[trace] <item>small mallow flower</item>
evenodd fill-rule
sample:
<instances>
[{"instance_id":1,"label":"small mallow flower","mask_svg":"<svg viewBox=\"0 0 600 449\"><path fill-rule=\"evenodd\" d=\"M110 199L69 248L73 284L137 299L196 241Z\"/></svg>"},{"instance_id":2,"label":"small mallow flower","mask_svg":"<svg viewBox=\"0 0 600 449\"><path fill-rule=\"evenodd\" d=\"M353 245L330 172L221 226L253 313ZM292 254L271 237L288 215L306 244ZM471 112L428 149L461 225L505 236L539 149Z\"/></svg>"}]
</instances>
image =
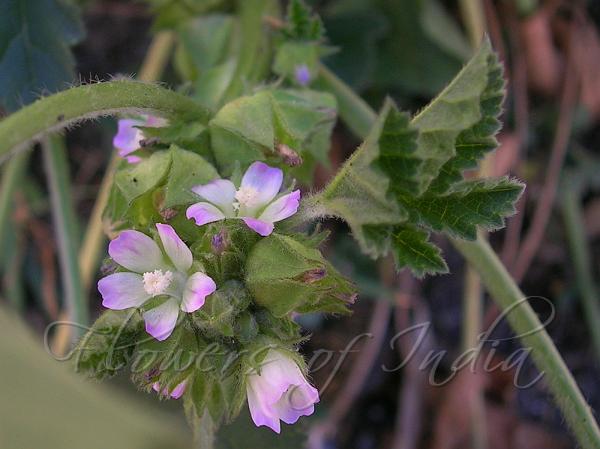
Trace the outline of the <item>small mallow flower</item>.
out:
<instances>
[{"instance_id":1,"label":"small mallow flower","mask_svg":"<svg viewBox=\"0 0 600 449\"><path fill-rule=\"evenodd\" d=\"M161 390L160 384L157 382L154 383L152 387L154 391L163 395L164 396L169 396L173 399L178 399L184 394L187 384L187 380L184 380L175 387L170 393L166 387Z\"/></svg>"},{"instance_id":2,"label":"small mallow flower","mask_svg":"<svg viewBox=\"0 0 600 449\"><path fill-rule=\"evenodd\" d=\"M118 130L113 139L113 146L119 150L119 155L127 160L131 164L141 162L141 157L129 155L140 148L140 143L144 138L144 134L138 127L160 127L165 125L166 121L161 118L153 116L144 115L137 119L120 119L118 122Z\"/></svg>"},{"instance_id":3,"label":"small mallow flower","mask_svg":"<svg viewBox=\"0 0 600 449\"><path fill-rule=\"evenodd\" d=\"M306 380L295 361L281 352L271 349L267 354L260 369L260 373L253 371L247 379L247 396L251 416L256 426L267 426L277 433L280 433L280 419L288 424L293 424L302 416L310 416L314 411L314 404L319 402L319 395L317 390Z\"/></svg>"},{"instance_id":4,"label":"small mallow flower","mask_svg":"<svg viewBox=\"0 0 600 449\"><path fill-rule=\"evenodd\" d=\"M311 79L311 74L309 69L307 65L302 64L295 67L294 72L295 78L297 83L302 86L306 86L310 83Z\"/></svg>"},{"instance_id":5,"label":"small mallow flower","mask_svg":"<svg viewBox=\"0 0 600 449\"><path fill-rule=\"evenodd\" d=\"M204 305L206 297L216 291L216 285L212 278L201 272L189 273L193 260L192 253L169 224L156 224L164 252L152 238L138 231L128 230L121 232L118 237L110 242L108 251L111 258L128 271L115 273L102 278L98 283L98 289L103 299L103 305L109 309L120 310L140 306L153 297L166 296L167 300L157 307L145 311L143 315L146 331L160 341L167 339L171 334L176 324L180 311L192 313Z\"/></svg>"},{"instance_id":6,"label":"small mallow flower","mask_svg":"<svg viewBox=\"0 0 600 449\"><path fill-rule=\"evenodd\" d=\"M273 232L274 223L288 218L297 212L300 199L300 190L296 190L290 193L278 196L283 180L283 172L278 168L271 167L261 162L254 162L244 174L238 190L230 180L220 179L214 180L207 184L194 187L192 191L206 201L196 203L188 208L186 214L187 218L194 219L198 226L230 218L240 218L254 231L263 236L268 236Z\"/></svg>"}]
</instances>

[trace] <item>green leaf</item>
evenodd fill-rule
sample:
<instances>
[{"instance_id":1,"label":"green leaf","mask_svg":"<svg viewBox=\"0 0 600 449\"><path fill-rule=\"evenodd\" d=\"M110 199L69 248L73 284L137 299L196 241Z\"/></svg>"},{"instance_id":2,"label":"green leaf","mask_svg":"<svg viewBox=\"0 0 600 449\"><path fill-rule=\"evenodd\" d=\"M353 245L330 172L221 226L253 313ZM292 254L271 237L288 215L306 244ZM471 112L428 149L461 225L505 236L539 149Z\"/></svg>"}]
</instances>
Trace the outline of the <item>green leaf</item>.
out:
<instances>
[{"instance_id":1,"label":"green leaf","mask_svg":"<svg viewBox=\"0 0 600 449\"><path fill-rule=\"evenodd\" d=\"M75 364L76 370L98 380L113 376L126 367L130 360L134 351L137 337L142 333L142 322L137 311L133 310L116 311L108 310L100 316L77 345L72 354L72 359Z\"/></svg>"},{"instance_id":2,"label":"green leaf","mask_svg":"<svg viewBox=\"0 0 600 449\"><path fill-rule=\"evenodd\" d=\"M498 64L497 59L491 48L490 42L486 39L477 53L442 92L411 121L411 125L419 131L416 154L422 161L418 176L421 184L421 192L427 189L429 185L440 173L442 166L457 156L456 146L459 135L473 133L473 127L481 121L494 120L495 126L482 129L485 136L477 136L485 138L485 147L489 151L497 146L493 137L498 128L496 117L504 94L502 84L498 85ZM469 155L480 158L483 154L478 146L466 146L461 148L463 158ZM491 96L492 105L488 104ZM487 139L491 135L491 141Z\"/></svg>"},{"instance_id":3,"label":"green leaf","mask_svg":"<svg viewBox=\"0 0 600 449\"><path fill-rule=\"evenodd\" d=\"M375 257L379 257L387 252L389 233L388 227L403 221L407 218L406 212L400 209L397 203L389 198L387 193L390 186L390 181L378 167L379 149L379 142L385 119L391 107L389 102L384 108L381 114L364 143L344 164L336 176L325 188L320 194L307 200L304 205L308 214L333 216L344 219L350 227L353 235L365 253Z\"/></svg>"},{"instance_id":4,"label":"green leaf","mask_svg":"<svg viewBox=\"0 0 600 449\"><path fill-rule=\"evenodd\" d=\"M34 3L20 0L3 0L0 19L0 100L8 110L15 110L24 104L30 103L38 97L43 90L53 92L62 89L74 79L74 60L69 48L82 39L84 33L78 10L72 3L66 0L41 0Z\"/></svg>"},{"instance_id":5,"label":"green leaf","mask_svg":"<svg viewBox=\"0 0 600 449\"><path fill-rule=\"evenodd\" d=\"M231 174L237 163L244 167L256 160L265 160L282 166L281 158L275 151L276 145L283 144L288 145L302 157L309 156L320 161L326 161L329 148L329 139L336 115L336 101L331 95L308 90L280 89L260 91L252 96L242 97L227 104L220 110L209 124L212 147L219 169L226 175Z\"/></svg>"},{"instance_id":6,"label":"green leaf","mask_svg":"<svg viewBox=\"0 0 600 449\"><path fill-rule=\"evenodd\" d=\"M173 144L170 149L172 162L165 188L165 196L163 208L167 208L177 206L189 204L198 200L198 197L191 190L192 187L201 184L205 184L220 176L213 166L209 163L201 156L195 153L181 149Z\"/></svg>"},{"instance_id":7,"label":"green leaf","mask_svg":"<svg viewBox=\"0 0 600 449\"><path fill-rule=\"evenodd\" d=\"M505 177L498 179L493 179L466 181L460 184L453 193L438 196L426 194L420 197L414 197L402 196L399 201L411 212L411 220L429 229L437 231L443 231L452 236L465 239L474 240L476 236L477 225L487 230L492 231L502 228L504 224L504 218L513 215L515 211L514 204L522 193L524 185L517 181Z\"/></svg>"},{"instance_id":8,"label":"green leaf","mask_svg":"<svg viewBox=\"0 0 600 449\"><path fill-rule=\"evenodd\" d=\"M118 171L115 176L115 181L126 201L130 204L137 198L159 185L165 178L171 165L171 152L167 151L159 151L154 153L148 158L138 163Z\"/></svg>"},{"instance_id":9,"label":"green leaf","mask_svg":"<svg viewBox=\"0 0 600 449\"><path fill-rule=\"evenodd\" d=\"M311 41L318 41L324 38L324 29L321 20L317 15L313 14L310 8L301 0L293 0L288 4L286 27L283 29L286 36L292 39Z\"/></svg>"},{"instance_id":10,"label":"green leaf","mask_svg":"<svg viewBox=\"0 0 600 449\"><path fill-rule=\"evenodd\" d=\"M397 269L401 269L408 266L417 277L422 277L426 274L444 273L448 273L448 268L443 258L442 258L440 249L435 245L428 241L428 233L410 226L398 226L394 228L392 235L392 247Z\"/></svg>"},{"instance_id":11,"label":"green leaf","mask_svg":"<svg viewBox=\"0 0 600 449\"><path fill-rule=\"evenodd\" d=\"M443 232L451 236L467 239L476 239L477 226L493 231L504 226L504 218L515 213L514 205L524 187L520 182L506 178L465 181L463 171L476 167L482 156L498 147L495 135L499 128L497 116L500 112L504 90L501 67L487 39L473 58L456 77L433 101L411 120L388 100L364 143L346 163L331 183L318 195L305 201L305 213L309 216L333 215L344 219L350 226L363 251L376 258L392 250L398 268L409 267L417 276L448 271L437 247L428 241L429 231ZM390 207L395 207L394 214L390 214Z\"/></svg>"}]
</instances>

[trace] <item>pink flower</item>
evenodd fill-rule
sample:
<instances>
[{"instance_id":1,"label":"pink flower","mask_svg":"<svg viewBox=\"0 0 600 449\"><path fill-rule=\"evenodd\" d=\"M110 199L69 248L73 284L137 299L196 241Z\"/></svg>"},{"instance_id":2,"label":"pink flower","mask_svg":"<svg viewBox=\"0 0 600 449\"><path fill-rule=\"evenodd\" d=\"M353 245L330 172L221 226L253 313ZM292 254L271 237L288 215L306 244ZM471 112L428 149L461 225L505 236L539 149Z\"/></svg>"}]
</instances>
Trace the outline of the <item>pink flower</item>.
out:
<instances>
[{"instance_id":1,"label":"pink flower","mask_svg":"<svg viewBox=\"0 0 600 449\"><path fill-rule=\"evenodd\" d=\"M260 369L260 373L253 371L247 379L247 396L251 416L256 426L267 426L277 433L280 433L280 419L288 424L293 424L302 416L310 416L314 411L314 404L319 402L319 395L317 390L308 383L296 363L282 352L271 349L266 356Z\"/></svg>"},{"instance_id":2,"label":"pink flower","mask_svg":"<svg viewBox=\"0 0 600 449\"><path fill-rule=\"evenodd\" d=\"M189 273L193 260L192 253L169 224L155 224L164 252L152 238L136 230L127 230L120 233L118 237L110 242L108 251L112 259L128 271L114 273L101 279L98 283L98 289L103 299L103 305L109 309L119 310L141 306L152 297L163 296L168 299L158 306L144 312L143 316L147 332L158 340L164 340L170 336L177 322L180 310L190 314L204 305L205 298L216 290L216 286L212 278L201 272Z\"/></svg>"},{"instance_id":3,"label":"pink flower","mask_svg":"<svg viewBox=\"0 0 600 449\"><path fill-rule=\"evenodd\" d=\"M144 134L138 127L160 127L165 125L166 121L162 118L151 116L142 116L138 119L120 119L118 122L118 131L113 140L113 146L119 150L119 155L125 158L130 163L136 163L142 160L137 156L130 156L128 155L140 148L140 143L144 138Z\"/></svg>"},{"instance_id":4,"label":"pink flower","mask_svg":"<svg viewBox=\"0 0 600 449\"><path fill-rule=\"evenodd\" d=\"M264 237L273 233L274 223L288 218L298 211L301 191L297 190L277 197L283 181L283 172L278 168L273 168L261 162L254 162L248 169L242 179L241 185L238 190L230 180L218 179L207 184L194 187L192 191L205 200L192 205L187 209L186 216L194 220L198 226L230 218L240 218L252 229Z\"/></svg>"},{"instance_id":5,"label":"pink flower","mask_svg":"<svg viewBox=\"0 0 600 449\"><path fill-rule=\"evenodd\" d=\"M175 387L170 393L166 387L161 390L159 382L155 382L152 387L154 391L159 392L164 396L170 395L169 396L174 399L178 399L182 396L185 391L188 381L184 380Z\"/></svg>"}]
</instances>

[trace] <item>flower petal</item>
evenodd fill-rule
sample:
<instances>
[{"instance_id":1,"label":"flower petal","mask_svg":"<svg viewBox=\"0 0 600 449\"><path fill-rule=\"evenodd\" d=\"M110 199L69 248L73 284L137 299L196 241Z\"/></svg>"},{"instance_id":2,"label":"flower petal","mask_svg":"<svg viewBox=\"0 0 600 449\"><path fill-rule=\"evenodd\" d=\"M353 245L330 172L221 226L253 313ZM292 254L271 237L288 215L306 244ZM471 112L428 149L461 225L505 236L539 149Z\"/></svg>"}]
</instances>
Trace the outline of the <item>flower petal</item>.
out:
<instances>
[{"instance_id":1,"label":"flower petal","mask_svg":"<svg viewBox=\"0 0 600 449\"><path fill-rule=\"evenodd\" d=\"M112 259L120 265L129 270L134 272L141 273L163 268L164 264L163 256L159 247L153 239L143 233L133 230L127 230L120 233L117 238L110 242L108 252Z\"/></svg>"},{"instance_id":2,"label":"flower petal","mask_svg":"<svg viewBox=\"0 0 600 449\"><path fill-rule=\"evenodd\" d=\"M185 380L180 383L171 391L170 396L174 399L178 399L182 396L185 391L187 382Z\"/></svg>"},{"instance_id":3,"label":"flower petal","mask_svg":"<svg viewBox=\"0 0 600 449\"><path fill-rule=\"evenodd\" d=\"M197 226L201 226L205 224L225 219L226 218L222 211L215 206L209 203L203 202L199 202L189 207L186 212L186 217L189 219L194 219Z\"/></svg>"},{"instance_id":4,"label":"flower petal","mask_svg":"<svg viewBox=\"0 0 600 449\"><path fill-rule=\"evenodd\" d=\"M257 393L252 387L249 380L247 387L247 396L249 409L252 419L256 426L266 426L270 428L276 433L280 433L280 422L278 417L274 413L272 409Z\"/></svg>"},{"instance_id":5,"label":"flower petal","mask_svg":"<svg viewBox=\"0 0 600 449\"><path fill-rule=\"evenodd\" d=\"M314 404L319 402L319 395L316 389L306 382L301 385L292 385L287 392L277 403L274 408L280 419L289 424L293 424L302 416L310 416L314 411Z\"/></svg>"},{"instance_id":6,"label":"flower petal","mask_svg":"<svg viewBox=\"0 0 600 449\"><path fill-rule=\"evenodd\" d=\"M187 384L187 380L185 380L180 383L171 391L170 396L174 399L178 399L182 396L185 391ZM161 394L165 396L169 394L167 388L161 389L159 382L153 382L152 389L156 392Z\"/></svg>"},{"instance_id":7,"label":"flower petal","mask_svg":"<svg viewBox=\"0 0 600 449\"><path fill-rule=\"evenodd\" d=\"M103 299L102 305L110 309L119 310L140 306L151 296L144 290L143 279L140 274L123 272L121 273L114 273L99 280L98 285L98 289Z\"/></svg>"},{"instance_id":8,"label":"flower petal","mask_svg":"<svg viewBox=\"0 0 600 449\"><path fill-rule=\"evenodd\" d=\"M186 273L190 268L193 261L193 257L191 252L187 245L185 244L170 225L157 223L156 226L157 230L165 251L174 266L180 271Z\"/></svg>"},{"instance_id":9,"label":"flower petal","mask_svg":"<svg viewBox=\"0 0 600 449\"><path fill-rule=\"evenodd\" d=\"M216 179L207 184L195 186L191 190L198 195L207 201L217 206L225 215L233 217L234 215L233 203L235 200L236 189L234 185L231 181L223 179Z\"/></svg>"},{"instance_id":10,"label":"flower petal","mask_svg":"<svg viewBox=\"0 0 600 449\"><path fill-rule=\"evenodd\" d=\"M175 299L171 298L169 300L157 307L148 311L144 312L143 317L144 318L146 331L155 338L160 341L167 339L173 331L177 322L179 311L178 303Z\"/></svg>"},{"instance_id":11,"label":"flower petal","mask_svg":"<svg viewBox=\"0 0 600 449\"><path fill-rule=\"evenodd\" d=\"M113 146L119 150L119 155L123 157L136 150L140 147L140 140L143 139L142 131L134 126L143 126L144 124L142 121L134 119L120 119L118 122L118 131L113 140Z\"/></svg>"},{"instance_id":12,"label":"flower petal","mask_svg":"<svg viewBox=\"0 0 600 449\"><path fill-rule=\"evenodd\" d=\"M203 306L205 302L205 298L216 290L216 285L213 279L205 274L200 272L197 272L190 276L187 281L183 295L183 300L180 307L185 312L191 313L197 310Z\"/></svg>"},{"instance_id":13,"label":"flower petal","mask_svg":"<svg viewBox=\"0 0 600 449\"><path fill-rule=\"evenodd\" d=\"M268 206L259 217L260 220L273 223L283 220L293 215L297 212L301 195L300 190L296 190L279 198Z\"/></svg>"},{"instance_id":14,"label":"flower petal","mask_svg":"<svg viewBox=\"0 0 600 449\"><path fill-rule=\"evenodd\" d=\"M242 219L246 224L250 228L262 236L266 236L270 235L273 231L274 227L273 223L266 222L255 218L249 217L243 217Z\"/></svg>"},{"instance_id":15,"label":"flower petal","mask_svg":"<svg viewBox=\"0 0 600 449\"><path fill-rule=\"evenodd\" d=\"M241 187L251 187L257 191L256 203L261 206L267 204L276 196L280 189L283 181L283 173L281 169L271 167L261 162L257 161L250 165L242 178Z\"/></svg>"}]
</instances>

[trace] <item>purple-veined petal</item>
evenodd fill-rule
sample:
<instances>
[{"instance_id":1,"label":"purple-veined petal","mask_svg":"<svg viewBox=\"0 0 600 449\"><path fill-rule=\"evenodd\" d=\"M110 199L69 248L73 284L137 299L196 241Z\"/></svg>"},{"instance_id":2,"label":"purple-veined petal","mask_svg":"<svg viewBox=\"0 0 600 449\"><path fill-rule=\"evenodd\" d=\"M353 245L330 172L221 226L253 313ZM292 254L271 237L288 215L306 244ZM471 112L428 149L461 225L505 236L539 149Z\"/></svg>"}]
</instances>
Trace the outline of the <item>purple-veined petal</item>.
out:
<instances>
[{"instance_id":1,"label":"purple-veined petal","mask_svg":"<svg viewBox=\"0 0 600 449\"><path fill-rule=\"evenodd\" d=\"M156 226L157 230L165 251L167 255L175 267L180 271L186 273L190 268L193 261L193 257L191 252L187 245L185 244L170 225L157 223Z\"/></svg>"},{"instance_id":2,"label":"purple-veined petal","mask_svg":"<svg viewBox=\"0 0 600 449\"><path fill-rule=\"evenodd\" d=\"M213 279L205 274L200 272L198 272L193 274L188 278L183 295L183 300L180 307L185 312L191 313L197 310L203 306L205 302L205 298L216 290L216 285Z\"/></svg>"},{"instance_id":3,"label":"purple-veined petal","mask_svg":"<svg viewBox=\"0 0 600 449\"><path fill-rule=\"evenodd\" d=\"M255 218L249 217L243 217L242 219L246 224L250 228L262 236L266 236L270 235L273 231L274 227L273 223L266 222Z\"/></svg>"},{"instance_id":4,"label":"purple-veined petal","mask_svg":"<svg viewBox=\"0 0 600 449\"><path fill-rule=\"evenodd\" d=\"M261 397L257 393L251 385L252 383L252 375L247 384L247 396L250 413L253 421L256 426L266 426L270 428L276 433L280 433L280 422L278 417L274 413L271 406Z\"/></svg>"},{"instance_id":5,"label":"purple-veined petal","mask_svg":"<svg viewBox=\"0 0 600 449\"><path fill-rule=\"evenodd\" d=\"M125 268L134 272L141 273L163 268L164 264L162 252L157 244L148 236L138 231L132 230L127 230L120 233L116 238L110 242L108 250L109 254L114 261Z\"/></svg>"},{"instance_id":6,"label":"purple-veined petal","mask_svg":"<svg viewBox=\"0 0 600 449\"><path fill-rule=\"evenodd\" d=\"M119 150L119 155L123 158L140 147L140 142L143 138L142 132L134 126L143 126L144 124L142 121L134 119L120 119L118 122L118 131L113 140L113 146Z\"/></svg>"},{"instance_id":7,"label":"purple-veined petal","mask_svg":"<svg viewBox=\"0 0 600 449\"><path fill-rule=\"evenodd\" d=\"M254 200L256 207L260 207L267 204L276 196L280 189L283 181L283 173L281 169L271 167L264 163L257 161L249 166L242 179L240 188L250 188L256 190L256 196Z\"/></svg>"},{"instance_id":8,"label":"purple-veined petal","mask_svg":"<svg viewBox=\"0 0 600 449\"><path fill-rule=\"evenodd\" d=\"M201 226L205 224L225 219L226 218L222 211L215 206L209 203L203 202L199 202L189 207L186 212L186 217L189 219L194 219L197 226Z\"/></svg>"},{"instance_id":9,"label":"purple-veined petal","mask_svg":"<svg viewBox=\"0 0 600 449\"><path fill-rule=\"evenodd\" d=\"M103 299L102 305L110 309L119 310L140 306L151 296L144 290L143 279L140 274L123 272L109 275L99 280L98 285L98 289Z\"/></svg>"},{"instance_id":10,"label":"purple-veined petal","mask_svg":"<svg viewBox=\"0 0 600 449\"><path fill-rule=\"evenodd\" d=\"M296 190L283 196L272 203L263 211L259 218L262 221L274 223L285 219L293 215L297 212L301 195L300 190Z\"/></svg>"},{"instance_id":11,"label":"purple-veined petal","mask_svg":"<svg viewBox=\"0 0 600 449\"><path fill-rule=\"evenodd\" d=\"M206 184L193 187L191 190L205 200L215 205L226 215L232 217L234 216L233 202L235 201L236 188L231 181L223 179L216 179Z\"/></svg>"},{"instance_id":12,"label":"purple-veined petal","mask_svg":"<svg viewBox=\"0 0 600 449\"><path fill-rule=\"evenodd\" d=\"M173 298L171 298L159 306L143 313L143 319L144 317L146 331L155 338L160 341L167 339L173 331L177 322L179 311L178 302Z\"/></svg>"}]
</instances>

